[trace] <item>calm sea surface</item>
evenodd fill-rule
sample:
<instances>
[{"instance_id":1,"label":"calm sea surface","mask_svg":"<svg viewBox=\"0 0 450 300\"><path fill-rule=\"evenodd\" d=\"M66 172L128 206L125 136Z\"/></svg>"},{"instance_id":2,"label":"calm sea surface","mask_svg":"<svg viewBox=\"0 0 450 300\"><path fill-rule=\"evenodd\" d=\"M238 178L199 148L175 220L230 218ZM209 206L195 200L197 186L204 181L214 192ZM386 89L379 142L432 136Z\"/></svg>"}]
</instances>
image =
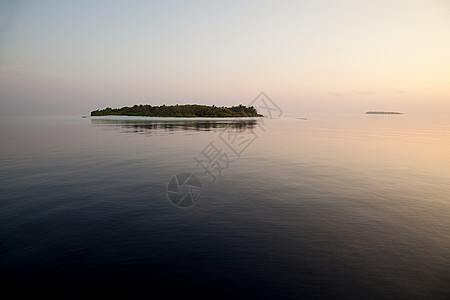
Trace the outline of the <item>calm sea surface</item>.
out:
<instances>
[{"instance_id":1,"label":"calm sea surface","mask_svg":"<svg viewBox=\"0 0 450 300\"><path fill-rule=\"evenodd\" d=\"M3 118L0 122L0 266L3 285L17 291L96 292L110 294L122 292L151 296L162 291L167 295L225 298L427 299L450 299L450 121L448 117L364 115L311 115L308 120L291 118L236 121L230 120L193 120L171 119L50 117L46 118ZM187 174L202 184L182 185ZM170 200L190 200L179 207Z\"/></svg>"}]
</instances>

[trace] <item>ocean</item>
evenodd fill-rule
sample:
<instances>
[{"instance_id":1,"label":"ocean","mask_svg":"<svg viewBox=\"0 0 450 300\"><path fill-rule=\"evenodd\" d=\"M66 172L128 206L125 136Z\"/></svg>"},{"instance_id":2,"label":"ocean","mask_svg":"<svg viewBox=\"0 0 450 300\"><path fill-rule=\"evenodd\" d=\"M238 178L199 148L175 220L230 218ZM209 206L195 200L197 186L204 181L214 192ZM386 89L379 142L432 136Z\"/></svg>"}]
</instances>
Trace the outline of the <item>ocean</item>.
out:
<instances>
[{"instance_id":1,"label":"ocean","mask_svg":"<svg viewBox=\"0 0 450 300\"><path fill-rule=\"evenodd\" d=\"M0 122L0 267L3 285L16 293L76 293L156 297L160 292L167 296L265 299L450 299L450 120L444 116L339 114L314 114L305 119L294 118L220 119L194 119L123 117L82 118L77 116L2 118Z\"/></svg>"}]
</instances>

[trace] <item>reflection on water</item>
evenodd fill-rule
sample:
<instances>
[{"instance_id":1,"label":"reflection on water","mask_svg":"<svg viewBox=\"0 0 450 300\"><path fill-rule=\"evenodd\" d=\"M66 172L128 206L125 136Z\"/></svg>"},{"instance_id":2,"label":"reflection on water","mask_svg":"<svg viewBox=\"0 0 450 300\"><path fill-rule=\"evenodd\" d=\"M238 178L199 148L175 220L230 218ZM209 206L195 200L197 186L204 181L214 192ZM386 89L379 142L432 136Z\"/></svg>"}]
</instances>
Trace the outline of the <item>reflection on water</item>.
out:
<instances>
[{"instance_id":1,"label":"reflection on water","mask_svg":"<svg viewBox=\"0 0 450 300\"><path fill-rule=\"evenodd\" d=\"M223 119L219 120L203 119L163 119L157 118L147 119L131 118L127 119L111 118L91 118L91 125L97 127L101 127L106 130L118 130L125 133L160 134L171 133L177 131L216 131L220 129L229 128L242 132L253 129L258 125L259 119Z\"/></svg>"},{"instance_id":2,"label":"reflection on water","mask_svg":"<svg viewBox=\"0 0 450 300\"><path fill-rule=\"evenodd\" d=\"M144 118L38 119L0 123L0 275L4 286L35 291L90 291L94 289L101 292L172 293L176 296L195 295L199 298L216 298L335 299L450 299L450 217L450 124L448 119L431 118L353 115L308 115L308 121L293 119L259 120ZM185 172L196 175L202 183L201 201L191 210L176 208L166 194L168 181L176 174ZM230 157L232 164L214 184L193 159L211 142ZM221 129L227 126L258 133L258 139L238 158L220 137Z\"/></svg>"}]
</instances>

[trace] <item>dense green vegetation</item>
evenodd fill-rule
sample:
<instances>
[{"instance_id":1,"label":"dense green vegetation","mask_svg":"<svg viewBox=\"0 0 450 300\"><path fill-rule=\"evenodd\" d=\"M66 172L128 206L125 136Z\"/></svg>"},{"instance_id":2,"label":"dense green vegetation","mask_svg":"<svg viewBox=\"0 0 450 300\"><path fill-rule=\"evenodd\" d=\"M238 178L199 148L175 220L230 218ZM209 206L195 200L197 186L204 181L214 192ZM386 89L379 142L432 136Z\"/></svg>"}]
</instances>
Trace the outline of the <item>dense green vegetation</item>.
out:
<instances>
[{"instance_id":1,"label":"dense green vegetation","mask_svg":"<svg viewBox=\"0 0 450 300\"><path fill-rule=\"evenodd\" d=\"M221 107L202 105L182 105L168 106L164 105L160 106L142 105L134 105L133 107L111 108L109 107L105 109L92 111L91 116L121 115L132 116L170 117L261 117L262 115L258 114L256 109L252 106L248 107L242 105L229 107Z\"/></svg>"}]
</instances>

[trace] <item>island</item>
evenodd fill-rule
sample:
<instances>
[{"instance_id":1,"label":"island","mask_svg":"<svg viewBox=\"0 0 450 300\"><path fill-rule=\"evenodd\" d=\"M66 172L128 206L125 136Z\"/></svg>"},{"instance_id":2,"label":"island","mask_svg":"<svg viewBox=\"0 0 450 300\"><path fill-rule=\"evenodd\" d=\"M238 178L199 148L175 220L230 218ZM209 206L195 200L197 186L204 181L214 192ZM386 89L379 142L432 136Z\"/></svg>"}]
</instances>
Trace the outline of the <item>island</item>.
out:
<instances>
[{"instance_id":1,"label":"island","mask_svg":"<svg viewBox=\"0 0 450 300\"><path fill-rule=\"evenodd\" d=\"M404 113L399 112L392 112L376 111L369 111L365 113L368 114L385 114L396 115L400 115Z\"/></svg>"},{"instance_id":2,"label":"island","mask_svg":"<svg viewBox=\"0 0 450 300\"><path fill-rule=\"evenodd\" d=\"M112 115L129 116L169 117L263 117L263 115L259 114L253 106L247 107L241 104L239 106L223 107L225 106L220 107L194 104L180 105L174 105L168 106L164 105L160 106L144 105L141 104L130 107L114 108L108 107L104 109L92 111L90 116L108 116Z\"/></svg>"}]
</instances>

